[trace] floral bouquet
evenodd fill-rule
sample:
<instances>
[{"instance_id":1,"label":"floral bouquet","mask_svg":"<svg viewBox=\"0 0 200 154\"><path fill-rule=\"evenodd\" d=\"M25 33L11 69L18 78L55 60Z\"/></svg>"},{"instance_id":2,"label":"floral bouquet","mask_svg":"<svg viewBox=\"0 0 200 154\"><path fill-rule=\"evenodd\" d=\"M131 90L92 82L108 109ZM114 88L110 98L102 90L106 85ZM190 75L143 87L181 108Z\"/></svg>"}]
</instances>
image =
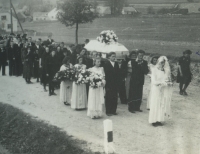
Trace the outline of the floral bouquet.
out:
<instances>
[{"instance_id":1,"label":"floral bouquet","mask_svg":"<svg viewBox=\"0 0 200 154\"><path fill-rule=\"evenodd\" d=\"M75 69L73 68L68 68L65 70L57 72L53 80L62 81L68 80L73 81L75 74Z\"/></svg>"},{"instance_id":2,"label":"floral bouquet","mask_svg":"<svg viewBox=\"0 0 200 154\"><path fill-rule=\"evenodd\" d=\"M90 72L86 70L82 69L80 69L80 70L76 72L76 74L74 78L75 83L78 84L85 84L89 82L89 80Z\"/></svg>"},{"instance_id":3,"label":"floral bouquet","mask_svg":"<svg viewBox=\"0 0 200 154\"><path fill-rule=\"evenodd\" d=\"M116 34L115 35L114 31L110 30L105 30L107 31L103 31L99 34L101 35L97 37L97 39L99 42L108 44L117 42L118 38Z\"/></svg>"},{"instance_id":4,"label":"floral bouquet","mask_svg":"<svg viewBox=\"0 0 200 154\"><path fill-rule=\"evenodd\" d=\"M90 88L91 87L95 89L101 87L105 85L105 76L104 76L100 74L95 73L91 73L89 77Z\"/></svg>"}]
</instances>

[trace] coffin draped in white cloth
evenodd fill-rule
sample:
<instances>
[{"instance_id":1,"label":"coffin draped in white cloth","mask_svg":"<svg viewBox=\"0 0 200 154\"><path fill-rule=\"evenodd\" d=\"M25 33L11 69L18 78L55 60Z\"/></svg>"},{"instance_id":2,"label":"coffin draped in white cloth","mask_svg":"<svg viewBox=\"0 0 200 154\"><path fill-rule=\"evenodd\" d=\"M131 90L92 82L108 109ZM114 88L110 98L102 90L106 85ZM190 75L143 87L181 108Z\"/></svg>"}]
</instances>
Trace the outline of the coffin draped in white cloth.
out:
<instances>
[{"instance_id":1,"label":"coffin draped in white cloth","mask_svg":"<svg viewBox=\"0 0 200 154\"><path fill-rule=\"evenodd\" d=\"M125 46L121 44L116 42L117 43L107 44L98 42L100 41L95 40L91 40L84 48L85 48L89 51L95 51L103 53L116 52L117 56L123 55L127 55L129 52L129 51Z\"/></svg>"}]
</instances>

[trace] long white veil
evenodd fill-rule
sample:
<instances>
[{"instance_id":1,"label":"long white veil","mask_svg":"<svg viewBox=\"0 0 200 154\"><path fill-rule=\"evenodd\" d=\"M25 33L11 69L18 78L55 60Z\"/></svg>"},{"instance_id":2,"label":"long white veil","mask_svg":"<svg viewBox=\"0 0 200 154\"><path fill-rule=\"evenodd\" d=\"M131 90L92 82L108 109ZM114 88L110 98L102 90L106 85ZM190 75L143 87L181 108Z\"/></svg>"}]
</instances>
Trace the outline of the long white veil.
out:
<instances>
[{"instance_id":1,"label":"long white veil","mask_svg":"<svg viewBox=\"0 0 200 154\"><path fill-rule=\"evenodd\" d=\"M164 88L163 93L164 91L163 96L163 103L162 105L164 109L165 114L165 118L166 117L170 118L171 116L171 103L173 91L173 87L172 86L168 86ZM161 67L161 62L165 61L165 64L163 68L164 68L165 74L169 82L171 82L171 71L170 66L168 60L166 56L161 56L158 60L156 66L157 68Z\"/></svg>"},{"instance_id":2,"label":"long white veil","mask_svg":"<svg viewBox=\"0 0 200 154\"><path fill-rule=\"evenodd\" d=\"M159 58L156 65L157 69L159 67L161 67L161 62L165 61L165 64L163 68L164 68L165 74L166 74L169 81L171 82L171 71L170 66L168 60L166 56L163 56L159 57Z\"/></svg>"}]
</instances>

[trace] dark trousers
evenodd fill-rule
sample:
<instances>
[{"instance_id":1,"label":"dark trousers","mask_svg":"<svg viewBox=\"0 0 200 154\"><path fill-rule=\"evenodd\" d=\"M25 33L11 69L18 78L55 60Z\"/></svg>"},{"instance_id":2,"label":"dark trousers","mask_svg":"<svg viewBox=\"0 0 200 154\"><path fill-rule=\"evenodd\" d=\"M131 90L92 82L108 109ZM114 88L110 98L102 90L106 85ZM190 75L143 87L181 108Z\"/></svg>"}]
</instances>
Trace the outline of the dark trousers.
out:
<instances>
[{"instance_id":1,"label":"dark trousers","mask_svg":"<svg viewBox=\"0 0 200 154\"><path fill-rule=\"evenodd\" d=\"M129 111L136 111L140 110L141 102L142 104L143 89L143 85L139 84L134 84L136 85L131 85L130 89L129 98L129 102L128 107Z\"/></svg>"},{"instance_id":2,"label":"dark trousers","mask_svg":"<svg viewBox=\"0 0 200 154\"><path fill-rule=\"evenodd\" d=\"M22 63L20 60L16 60L16 70L15 71L17 76L20 76L22 73L22 67L21 69L22 65L21 67Z\"/></svg>"},{"instance_id":3,"label":"dark trousers","mask_svg":"<svg viewBox=\"0 0 200 154\"><path fill-rule=\"evenodd\" d=\"M105 100L106 114L115 114L117 109L117 102L118 98L117 94L118 94L117 88L106 88L106 96Z\"/></svg>"},{"instance_id":4,"label":"dark trousers","mask_svg":"<svg viewBox=\"0 0 200 154\"><path fill-rule=\"evenodd\" d=\"M48 82L48 78L46 74L46 70L43 68L41 68L42 72L42 79L41 80L43 84L45 90L46 88L46 86Z\"/></svg>"},{"instance_id":5,"label":"dark trousers","mask_svg":"<svg viewBox=\"0 0 200 154\"><path fill-rule=\"evenodd\" d=\"M0 72L2 67L2 75L5 75L5 68L6 64L4 64L0 63Z\"/></svg>"},{"instance_id":6,"label":"dark trousers","mask_svg":"<svg viewBox=\"0 0 200 154\"><path fill-rule=\"evenodd\" d=\"M15 75L16 75L16 61L14 60L10 60L9 63L9 74L10 76Z\"/></svg>"},{"instance_id":7,"label":"dark trousers","mask_svg":"<svg viewBox=\"0 0 200 154\"><path fill-rule=\"evenodd\" d=\"M40 76L39 73L39 63L40 62L36 61L35 60L34 65L33 71L34 77L34 79L35 77L38 81Z\"/></svg>"},{"instance_id":8,"label":"dark trousers","mask_svg":"<svg viewBox=\"0 0 200 154\"><path fill-rule=\"evenodd\" d=\"M126 103L127 102L126 95L125 81L120 81L119 86L119 91L118 91L121 103Z\"/></svg>"},{"instance_id":9,"label":"dark trousers","mask_svg":"<svg viewBox=\"0 0 200 154\"><path fill-rule=\"evenodd\" d=\"M55 93L54 92L54 83L51 81L49 81L49 94Z\"/></svg>"}]
</instances>

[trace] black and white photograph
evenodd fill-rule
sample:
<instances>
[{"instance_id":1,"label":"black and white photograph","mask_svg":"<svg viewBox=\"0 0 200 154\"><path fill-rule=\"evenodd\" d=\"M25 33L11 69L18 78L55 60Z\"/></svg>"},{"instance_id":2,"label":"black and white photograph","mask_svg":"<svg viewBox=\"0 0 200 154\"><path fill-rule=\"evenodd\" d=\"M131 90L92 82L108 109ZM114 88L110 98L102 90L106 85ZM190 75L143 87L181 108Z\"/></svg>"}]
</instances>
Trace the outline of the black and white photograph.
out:
<instances>
[{"instance_id":1,"label":"black and white photograph","mask_svg":"<svg viewBox=\"0 0 200 154\"><path fill-rule=\"evenodd\" d=\"M200 154L200 0L0 0L0 154Z\"/></svg>"}]
</instances>

